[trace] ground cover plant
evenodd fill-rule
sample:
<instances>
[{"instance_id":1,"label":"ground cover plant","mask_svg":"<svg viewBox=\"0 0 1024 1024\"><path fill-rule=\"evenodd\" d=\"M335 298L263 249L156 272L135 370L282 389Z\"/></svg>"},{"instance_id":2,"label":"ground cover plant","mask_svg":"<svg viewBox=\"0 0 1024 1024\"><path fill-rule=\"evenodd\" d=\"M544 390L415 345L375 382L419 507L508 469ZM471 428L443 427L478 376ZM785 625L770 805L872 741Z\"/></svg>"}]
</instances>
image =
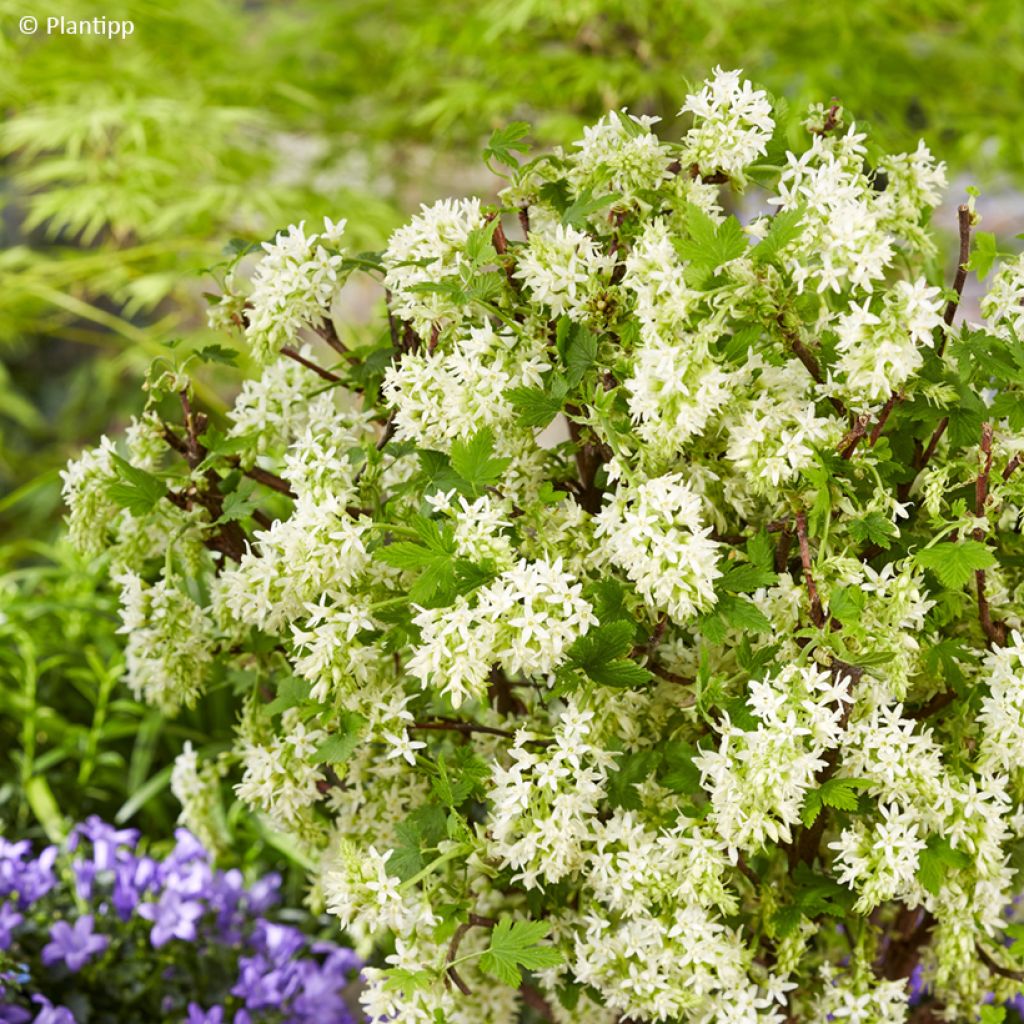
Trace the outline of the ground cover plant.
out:
<instances>
[{"instance_id":1,"label":"ground cover plant","mask_svg":"<svg viewBox=\"0 0 1024 1024\"><path fill-rule=\"evenodd\" d=\"M207 762L187 750L172 782L194 833L213 827L227 785L302 850L321 900L372 961L360 999L370 1019L461 1024L534 1020L616 1022L1000 1020L1024 975L1012 905L1024 831L1024 618L1022 566L1024 264L978 226L971 198L961 206L951 287L927 223L946 186L944 166L922 145L905 154L878 150L837 103L817 104L794 126L773 99L732 71L717 70L684 101L678 123L611 111L567 149L532 155L522 123L495 132L484 157L505 182L497 206L460 198L426 205L375 254L346 247L345 221L294 225L258 250L251 275L238 260L225 268L211 317L225 341L150 368L146 409L118 442L105 438L64 473L71 539L87 554L107 550L120 595L128 681L138 696L171 715L226 678L240 700L235 749ZM198 400L189 375L206 360L232 364L231 330L259 366L224 417ZM350 348L330 315L337 292L357 273L381 284L379 338ZM981 324L957 316L967 274L990 278Z\"/></svg>"},{"instance_id":2,"label":"ground cover plant","mask_svg":"<svg viewBox=\"0 0 1024 1024\"><path fill-rule=\"evenodd\" d=\"M351 950L316 938L311 922L293 910L284 920L279 908L281 876L267 874L246 886L240 871L214 870L209 852L189 831L178 830L172 847L161 854L140 847L137 829L117 829L94 816L74 827L62 849L55 845L35 850L31 842L0 839L0 1019L6 1024L141 1024L159 1020L201 1024L354 1024L358 1017L349 1002L360 961Z\"/></svg>"}]
</instances>

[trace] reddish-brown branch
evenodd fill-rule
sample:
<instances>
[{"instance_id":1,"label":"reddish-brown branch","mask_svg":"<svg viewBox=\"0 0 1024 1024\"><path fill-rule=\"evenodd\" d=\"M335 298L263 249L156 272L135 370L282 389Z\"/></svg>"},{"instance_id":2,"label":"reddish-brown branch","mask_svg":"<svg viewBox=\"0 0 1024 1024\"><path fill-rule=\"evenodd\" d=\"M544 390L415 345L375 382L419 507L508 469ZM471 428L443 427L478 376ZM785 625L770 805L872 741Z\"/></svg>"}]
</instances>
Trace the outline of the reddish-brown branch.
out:
<instances>
[{"instance_id":1,"label":"reddish-brown branch","mask_svg":"<svg viewBox=\"0 0 1024 1024\"><path fill-rule=\"evenodd\" d=\"M477 733L513 738L515 734L511 731L453 719L441 718L434 720L413 723L407 729L421 731L455 731L466 735Z\"/></svg>"},{"instance_id":2,"label":"reddish-brown branch","mask_svg":"<svg viewBox=\"0 0 1024 1024\"><path fill-rule=\"evenodd\" d=\"M315 333L330 347L341 356L351 362L358 361L358 358L351 353L340 339L331 319L327 319L321 324L314 327Z\"/></svg>"},{"instance_id":3,"label":"reddish-brown branch","mask_svg":"<svg viewBox=\"0 0 1024 1024\"><path fill-rule=\"evenodd\" d=\"M914 910L904 907L900 912L896 924L895 934L886 949L878 968L883 977L890 981L910 977L919 960L921 948L925 943L935 922L935 918L921 907Z\"/></svg>"},{"instance_id":4,"label":"reddish-brown branch","mask_svg":"<svg viewBox=\"0 0 1024 1024\"><path fill-rule=\"evenodd\" d=\"M874 446L878 440L887 421L896 404L903 399L902 393L893 392L880 413L879 418L872 430L869 437L869 445Z\"/></svg>"},{"instance_id":5,"label":"reddish-brown branch","mask_svg":"<svg viewBox=\"0 0 1024 1024\"><path fill-rule=\"evenodd\" d=\"M958 224L960 244L958 265L953 287L955 295L948 302L943 315L943 321L947 330L953 323L962 295L968 271L967 266L970 256L971 226L971 213L969 207L965 204L958 207ZM947 335L945 331L938 345L938 354L942 356L946 345Z\"/></svg>"},{"instance_id":6,"label":"reddish-brown branch","mask_svg":"<svg viewBox=\"0 0 1024 1024\"><path fill-rule=\"evenodd\" d=\"M257 466L241 470L245 476L275 491L293 499L297 497L287 481L279 476Z\"/></svg>"},{"instance_id":7,"label":"reddish-brown branch","mask_svg":"<svg viewBox=\"0 0 1024 1024\"><path fill-rule=\"evenodd\" d=\"M976 943L976 948L979 958L989 970L1001 977L1020 982L1024 982L1024 971L1012 969L1001 965L986 951L980 943Z\"/></svg>"},{"instance_id":8,"label":"reddish-brown branch","mask_svg":"<svg viewBox=\"0 0 1024 1024\"><path fill-rule=\"evenodd\" d=\"M776 547L774 559L774 567L776 572L780 573L786 571L788 564L790 550L792 546L793 534L787 524L781 528L779 538Z\"/></svg>"},{"instance_id":9,"label":"reddish-brown branch","mask_svg":"<svg viewBox=\"0 0 1024 1024\"><path fill-rule=\"evenodd\" d=\"M812 622L819 627L824 626L825 618L813 576L807 529L806 514L801 510L796 513L796 528L804 579L808 592Z\"/></svg>"},{"instance_id":10,"label":"reddish-brown branch","mask_svg":"<svg viewBox=\"0 0 1024 1024\"><path fill-rule=\"evenodd\" d=\"M852 429L845 435L841 442L838 450L841 458L847 460L851 458L859 442L865 435L867 430L868 418L865 414L857 418Z\"/></svg>"},{"instance_id":11,"label":"reddish-brown branch","mask_svg":"<svg viewBox=\"0 0 1024 1024\"><path fill-rule=\"evenodd\" d=\"M519 992L525 1004L546 1021L555 1022L555 1017L552 1008L542 994L536 989L524 982L519 986Z\"/></svg>"},{"instance_id":12,"label":"reddish-brown branch","mask_svg":"<svg viewBox=\"0 0 1024 1024\"><path fill-rule=\"evenodd\" d=\"M1012 476L1015 471L1020 465L1022 461L1022 456L1019 454L1013 457L1004 468L1002 472L1002 478L1005 482Z\"/></svg>"},{"instance_id":13,"label":"reddish-brown branch","mask_svg":"<svg viewBox=\"0 0 1024 1024\"><path fill-rule=\"evenodd\" d=\"M202 432L199 418L195 416L192 410L187 388L180 390L179 396L183 410L184 422L186 432L185 455L190 467L194 468L203 460L204 450L198 439L198 434Z\"/></svg>"},{"instance_id":14,"label":"reddish-brown branch","mask_svg":"<svg viewBox=\"0 0 1024 1024\"><path fill-rule=\"evenodd\" d=\"M805 367L816 383L823 384L824 380L820 365L816 357L797 334L789 329L785 324L781 312L776 319L777 324L794 354ZM829 401L839 414L846 416L846 408L840 400L830 396Z\"/></svg>"},{"instance_id":15,"label":"reddish-brown branch","mask_svg":"<svg viewBox=\"0 0 1024 1024\"><path fill-rule=\"evenodd\" d=\"M289 358L311 370L323 379L332 383L338 383L342 382L342 378L303 356L293 348L284 345L281 350L281 354Z\"/></svg>"},{"instance_id":16,"label":"reddish-brown branch","mask_svg":"<svg viewBox=\"0 0 1024 1024\"><path fill-rule=\"evenodd\" d=\"M494 919L470 913L466 921L460 924L453 935L447 952L445 978L446 983L454 983L459 990L465 995L473 994L453 965L460 945L467 932L474 927L483 927L492 928L497 923Z\"/></svg>"},{"instance_id":17,"label":"reddish-brown branch","mask_svg":"<svg viewBox=\"0 0 1024 1024\"><path fill-rule=\"evenodd\" d=\"M905 712L905 717L917 720L923 720L936 713L955 701L957 694L955 690L946 690L937 694L921 707L914 710Z\"/></svg>"},{"instance_id":18,"label":"reddish-brown branch","mask_svg":"<svg viewBox=\"0 0 1024 1024\"><path fill-rule=\"evenodd\" d=\"M518 209L518 219L524 236L524 240L528 239L530 232L530 224L529 211L527 206L520 206Z\"/></svg>"}]
</instances>

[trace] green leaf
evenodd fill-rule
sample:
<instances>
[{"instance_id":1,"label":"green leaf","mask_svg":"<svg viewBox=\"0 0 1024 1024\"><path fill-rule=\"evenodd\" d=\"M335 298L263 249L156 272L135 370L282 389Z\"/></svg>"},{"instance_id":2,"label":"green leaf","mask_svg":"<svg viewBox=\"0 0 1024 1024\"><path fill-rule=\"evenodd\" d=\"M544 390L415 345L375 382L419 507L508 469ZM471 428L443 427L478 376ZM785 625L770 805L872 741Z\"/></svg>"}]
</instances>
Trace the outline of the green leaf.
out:
<instances>
[{"instance_id":1,"label":"green leaf","mask_svg":"<svg viewBox=\"0 0 1024 1024\"><path fill-rule=\"evenodd\" d=\"M563 959L561 952L553 947L540 944L547 935L550 927L546 922L515 921L505 914L491 932L489 947L480 960L480 967L483 972L506 984L516 988L522 983L521 967L531 970L557 966Z\"/></svg>"},{"instance_id":2,"label":"green leaf","mask_svg":"<svg viewBox=\"0 0 1024 1024\"><path fill-rule=\"evenodd\" d=\"M841 622L851 621L855 623L864 610L866 595L864 591L854 587L837 587L830 593L828 607L829 613Z\"/></svg>"},{"instance_id":3,"label":"green leaf","mask_svg":"<svg viewBox=\"0 0 1024 1024\"><path fill-rule=\"evenodd\" d=\"M617 758L617 770L609 774L608 795L609 803L614 807L621 807L627 809L640 809L641 803L635 785L644 781L656 771L662 760L661 754L653 750L644 750L636 752L619 754Z\"/></svg>"},{"instance_id":4,"label":"green leaf","mask_svg":"<svg viewBox=\"0 0 1024 1024\"><path fill-rule=\"evenodd\" d=\"M1007 1010L1005 1006L987 1005L980 1007L979 1024L1005 1024Z\"/></svg>"},{"instance_id":5,"label":"green leaf","mask_svg":"<svg viewBox=\"0 0 1024 1024\"><path fill-rule=\"evenodd\" d=\"M945 836L933 835L928 838L925 849L920 852L916 876L923 888L933 895L938 895L950 869L962 869L968 867L972 861L971 857L963 851L954 848Z\"/></svg>"},{"instance_id":6,"label":"green leaf","mask_svg":"<svg viewBox=\"0 0 1024 1024\"><path fill-rule=\"evenodd\" d=\"M569 649L569 657L591 679L599 684L620 687L640 686L650 681L652 677L650 672L627 657L632 649L636 630L635 624L629 620L620 619L591 629L584 635L578 638Z\"/></svg>"},{"instance_id":7,"label":"green leaf","mask_svg":"<svg viewBox=\"0 0 1024 1024\"><path fill-rule=\"evenodd\" d=\"M753 592L760 588L774 586L778 579L778 574L772 569L749 563L739 563L731 566L716 583L716 587L728 593L736 594Z\"/></svg>"},{"instance_id":8,"label":"green leaf","mask_svg":"<svg viewBox=\"0 0 1024 1024\"><path fill-rule=\"evenodd\" d=\"M755 263L776 262L782 249L799 237L803 229L801 224L804 213L800 208L781 212L772 217L769 229L765 236L752 250L751 256Z\"/></svg>"},{"instance_id":9,"label":"green leaf","mask_svg":"<svg viewBox=\"0 0 1024 1024\"><path fill-rule=\"evenodd\" d=\"M512 459L493 456L494 444L493 433L489 427L485 427L476 433L469 441L457 440L452 444L450 460L451 466L472 489L476 495L498 482Z\"/></svg>"},{"instance_id":10,"label":"green leaf","mask_svg":"<svg viewBox=\"0 0 1024 1024\"><path fill-rule=\"evenodd\" d=\"M311 685L308 681L294 676L284 676L278 685L277 697L265 706L266 713L273 716L278 714L290 708L299 706L309 700Z\"/></svg>"},{"instance_id":11,"label":"green leaf","mask_svg":"<svg viewBox=\"0 0 1024 1024\"><path fill-rule=\"evenodd\" d=\"M822 803L830 808L852 812L858 810L858 803L857 794L858 790L869 788L872 784L871 780L863 778L834 778L828 780L821 785L817 791Z\"/></svg>"},{"instance_id":12,"label":"green leaf","mask_svg":"<svg viewBox=\"0 0 1024 1024\"><path fill-rule=\"evenodd\" d=\"M859 543L868 543L875 544L883 548L888 548L899 535L899 531L895 524L880 512L872 511L863 517L851 520L849 525L851 536Z\"/></svg>"},{"instance_id":13,"label":"green leaf","mask_svg":"<svg viewBox=\"0 0 1024 1024\"><path fill-rule=\"evenodd\" d=\"M972 249L967 265L967 269L976 273L979 280L983 280L989 273L994 262L998 255L996 236L989 232L979 231L974 234Z\"/></svg>"},{"instance_id":14,"label":"green leaf","mask_svg":"<svg viewBox=\"0 0 1024 1024\"><path fill-rule=\"evenodd\" d=\"M222 512L216 523L224 523L243 519L250 515L258 506L259 502L254 496L255 485L247 485L237 489L226 496L222 505Z\"/></svg>"},{"instance_id":15,"label":"green leaf","mask_svg":"<svg viewBox=\"0 0 1024 1024\"><path fill-rule=\"evenodd\" d=\"M736 217L728 217L722 224L716 225L709 215L693 204L688 204L686 210L686 222L689 238L676 242L676 248L680 256L690 264L688 277L695 287L703 287L718 268L748 251L747 238Z\"/></svg>"},{"instance_id":16,"label":"green leaf","mask_svg":"<svg viewBox=\"0 0 1024 1024\"><path fill-rule=\"evenodd\" d=\"M775 551L775 545L771 538L766 531L762 530L756 535L748 540L746 544L746 553L751 562L763 570L772 570L774 565Z\"/></svg>"},{"instance_id":17,"label":"green leaf","mask_svg":"<svg viewBox=\"0 0 1024 1024\"><path fill-rule=\"evenodd\" d=\"M586 187L578 195L564 210L561 215L562 224L580 229L587 227L589 218L602 210L618 201L621 197L618 193L608 193L594 198L592 187Z\"/></svg>"},{"instance_id":18,"label":"green leaf","mask_svg":"<svg viewBox=\"0 0 1024 1024\"><path fill-rule=\"evenodd\" d=\"M944 542L917 552L914 557L916 563L923 568L930 570L945 588L951 590L958 590L970 581L975 571L987 569L995 565L997 561L991 549L981 542L971 539L958 542Z\"/></svg>"},{"instance_id":19,"label":"green leaf","mask_svg":"<svg viewBox=\"0 0 1024 1024\"><path fill-rule=\"evenodd\" d=\"M357 713L345 711L340 714L340 729L321 744L309 760L315 763L341 764L346 763L357 747L368 723L367 719Z\"/></svg>"},{"instance_id":20,"label":"green leaf","mask_svg":"<svg viewBox=\"0 0 1024 1024\"><path fill-rule=\"evenodd\" d=\"M636 626L628 620L618 620L591 628L587 633L577 639L569 649L570 658L585 670L625 656L632 649Z\"/></svg>"},{"instance_id":21,"label":"green leaf","mask_svg":"<svg viewBox=\"0 0 1024 1024\"><path fill-rule=\"evenodd\" d=\"M761 610L751 601L744 597L733 595L725 595L719 598L716 607L717 615L727 627L759 633L771 632L773 627L771 623Z\"/></svg>"},{"instance_id":22,"label":"green leaf","mask_svg":"<svg viewBox=\"0 0 1024 1024\"><path fill-rule=\"evenodd\" d=\"M569 388L574 387L580 383L586 373L596 363L598 348L598 337L586 328L575 324L574 329L571 333L566 350L564 358L566 366L566 383Z\"/></svg>"},{"instance_id":23,"label":"green leaf","mask_svg":"<svg viewBox=\"0 0 1024 1024\"><path fill-rule=\"evenodd\" d=\"M491 135L488 143L483 152L484 161L489 164L492 160L513 169L518 169L519 163L513 154L517 152L527 152L530 147L524 140L531 130L528 123L521 121L514 121L502 128L495 130Z\"/></svg>"},{"instance_id":24,"label":"green leaf","mask_svg":"<svg viewBox=\"0 0 1024 1024\"><path fill-rule=\"evenodd\" d=\"M195 354L198 359L206 364L212 362L224 365L233 366L237 364L238 352L234 349L218 344L211 344L197 350Z\"/></svg>"},{"instance_id":25,"label":"green leaf","mask_svg":"<svg viewBox=\"0 0 1024 1024\"><path fill-rule=\"evenodd\" d=\"M120 456L113 454L112 458L120 480L109 485L107 492L111 500L137 517L147 515L167 493L167 489L163 482L151 473L133 466Z\"/></svg>"},{"instance_id":26,"label":"green leaf","mask_svg":"<svg viewBox=\"0 0 1024 1024\"><path fill-rule=\"evenodd\" d=\"M675 792L682 793L700 793L700 772L692 762L698 751L688 743L681 741L669 741L661 745L662 761L662 769L659 773L658 780L659 784Z\"/></svg>"},{"instance_id":27,"label":"green leaf","mask_svg":"<svg viewBox=\"0 0 1024 1024\"><path fill-rule=\"evenodd\" d=\"M568 381L563 377L555 374L546 389L521 387L508 390L505 395L518 412L517 423L521 426L529 428L544 428L562 411L564 399L568 391Z\"/></svg>"}]
</instances>

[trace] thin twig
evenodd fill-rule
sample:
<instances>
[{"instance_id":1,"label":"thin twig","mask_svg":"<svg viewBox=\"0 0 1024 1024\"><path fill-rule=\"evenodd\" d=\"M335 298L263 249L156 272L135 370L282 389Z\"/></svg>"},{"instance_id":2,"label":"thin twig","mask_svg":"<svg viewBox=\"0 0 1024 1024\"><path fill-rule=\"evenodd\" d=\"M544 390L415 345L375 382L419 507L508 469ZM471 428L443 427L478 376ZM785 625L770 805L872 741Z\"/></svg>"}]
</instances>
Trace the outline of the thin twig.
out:
<instances>
[{"instance_id":1,"label":"thin twig","mask_svg":"<svg viewBox=\"0 0 1024 1024\"><path fill-rule=\"evenodd\" d=\"M283 346L280 353L311 370L323 379L332 383L342 383L342 378L303 356L297 351L289 346Z\"/></svg>"},{"instance_id":2,"label":"thin twig","mask_svg":"<svg viewBox=\"0 0 1024 1024\"><path fill-rule=\"evenodd\" d=\"M857 418L853 427L843 438L838 449L840 458L847 460L851 458L859 442L865 435L867 430L868 418L865 414Z\"/></svg>"},{"instance_id":3,"label":"thin twig","mask_svg":"<svg viewBox=\"0 0 1024 1024\"><path fill-rule=\"evenodd\" d=\"M869 437L869 446L873 447L879 438L884 427L893 409L897 403L903 399L902 393L893 392L880 413L879 418L872 430Z\"/></svg>"},{"instance_id":4,"label":"thin twig","mask_svg":"<svg viewBox=\"0 0 1024 1024\"><path fill-rule=\"evenodd\" d=\"M507 738L514 738L515 733L511 731L453 719L441 718L434 720L414 723L408 726L408 730L427 731L453 731L468 735L475 733L479 733L499 736Z\"/></svg>"},{"instance_id":5,"label":"thin twig","mask_svg":"<svg viewBox=\"0 0 1024 1024\"><path fill-rule=\"evenodd\" d=\"M1020 982L1024 982L1024 971L1016 970L1002 966L996 962L988 952L984 949L980 943L976 943L976 949L980 960L994 973L1001 977Z\"/></svg>"},{"instance_id":6,"label":"thin twig","mask_svg":"<svg viewBox=\"0 0 1024 1024\"><path fill-rule=\"evenodd\" d=\"M822 607L813 576L807 529L806 513L801 510L796 513L796 529L804 578L807 587L810 604L811 621L818 627L824 626L825 619Z\"/></svg>"},{"instance_id":7,"label":"thin twig","mask_svg":"<svg viewBox=\"0 0 1024 1024\"><path fill-rule=\"evenodd\" d=\"M459 947L466 934L474 927L485 927L492 928L497 923L494 919L470 913L466 921L461 923L456 930L450 942L446 957L446 966L445 981L454 983L464 995L472 995L471 990L452 965L456 959Z\"/></svg>"},{"instance_id":8,"label":"thin twig","mask_svg":"<svg viewBox=\"0 0 1024 1024\"><path fill-rule=\"evenodd\" d=\"M958 207L958 224L960 244L958 265L953 287L955 294L948 302L943 315L943 321L947 329L952 325L961 299L968 271L967 266L970 256L971 226L971 213L969 208L965 203ZM939 342L938 353L942 357L946 344L947 336L945 332Z\"/></svg>"}]
</instances>

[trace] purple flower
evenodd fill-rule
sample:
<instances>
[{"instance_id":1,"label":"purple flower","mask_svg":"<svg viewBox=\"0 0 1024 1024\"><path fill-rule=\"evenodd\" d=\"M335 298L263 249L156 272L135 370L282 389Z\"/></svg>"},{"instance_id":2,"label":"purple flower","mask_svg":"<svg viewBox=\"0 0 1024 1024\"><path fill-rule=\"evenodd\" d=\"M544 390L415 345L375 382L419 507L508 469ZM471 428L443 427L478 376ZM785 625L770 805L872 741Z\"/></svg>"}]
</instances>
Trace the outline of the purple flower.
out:
<instances>
[{"instance_id":1,"label":"purple flower","mask_svg":"<svg viewBox=\"0 0 1024 1024\"><path fill-rule=\"evenodd\" d=\"M133 850L139 838L139 832L135 829L118 830L104 822L97 816L93 815L74 829L68 843L68 848L70 852L76 848L78 837L84 837L93 843L93 862L97 871L112 870L116 861L118 848L123 846Z\"/></svg>"},{"instance_id":2,"label":"purple flower","mask_svg":"<svg viewBox=\"0 0 1024 1024\"><path fill-rule=\"evenodd\" d=\"M282 879L280 874L273 872L257 880L249 889L247 897L248 906L252 913L259 915L264 914L280 901L280 890Z\"/></svg>"},{"instance_id":3,"label":"purple flower","mask_svg":"<svg viewBox=\"0 0 1024 1024\"><path fill-rule=\"evenodd\" d=\"M13 930L25 919L10 903L5 903L0 906L0 951L9 949L13 940Z\"/></svg>"},{"instance_id":4,"label":"purple flower","mask_svg":"<svg viewBox=\"0 0 1024 1024\"><path fill-rule=\"evenodd\" d=\"M223 1024L223 1019L224 1011L222 1006L213 1006L209 1011L205 1011L196 1003L190 1002L188 1008L188 1016L183 1024Z\"/></svg>"},{"instance_id":5,"label":"purple flower","mask_svg":"<svg viewBox=\"0 0 1024 1024\"><path fill-rule=\"evenodd\" d=\"M59 921L53 925L50 931L51 942L42 949L41 958L45 965L50 966L62 960L71 972L78 972L90 958L106 949L109 943L108 936L93 934L93 915L84 915L77 920L72 928L66 921ZM52 1018L55 1024L59 1018Z\"/></svg>"},{"instance_id":6,"label":"purple flower","mask_svg":"<svg viewBox=\"0 0 1024 1024\"><path fill-rule=\"evenodd\" d=\"M31 1013L17 1006L0 1002L0 1024L24 1024L31 1019Z\"/></svg>"},{"instance_id":7,"label":"purple flower","mask_svg":"<svg viewBox=\"0 0 1024 1024\"><path fill-rule=\"evenodd\" d=\"M203 916L205 909L201 903L183 898L181 894L172 890L164 890L157 903L146 903L138 906L138 915L153 922L150 938L151 944L157 949L173 938L189 941L196 939L196 921Z\"/></svg>"},{"instance_id":8,"label":"purple flower","mask_svg":"<svg viewBox=\"0 0 1024 1024\"><path fill-rule=\"evenodd\" d=\"M70 1010L63 1006L54 1006L45 996L37 995L31 998L42 1007L40 1011L34 1019L33 1024L78 1024Z\"/></svg>"},{"instance_id":9,"label":"purple flower","mask_svg":"<svg viewBox=\"0 0 1024 1024\"><path fill-rule=\"evenodd\" d=\"M31 852L31 845L25 841L11 844L0 838L0 896L17 893L21 907L28 906L44 896L58 884L52 868L58 853L56 846L47 847L37 859L24 862L24 855Z\"/></svg>"},{"instance_id":10,"label":"purple flower","mask_svg":"<svg viewBox=\"0 0 1024 1024\"><path fill-rule=\"evenodd\" d=\"M76 881L76 888L80 898L87 901L92 899L93 885L97 871L96 865L90 861L76 861L73 865L73 871Z\"/></svg>"}]
</instances>

